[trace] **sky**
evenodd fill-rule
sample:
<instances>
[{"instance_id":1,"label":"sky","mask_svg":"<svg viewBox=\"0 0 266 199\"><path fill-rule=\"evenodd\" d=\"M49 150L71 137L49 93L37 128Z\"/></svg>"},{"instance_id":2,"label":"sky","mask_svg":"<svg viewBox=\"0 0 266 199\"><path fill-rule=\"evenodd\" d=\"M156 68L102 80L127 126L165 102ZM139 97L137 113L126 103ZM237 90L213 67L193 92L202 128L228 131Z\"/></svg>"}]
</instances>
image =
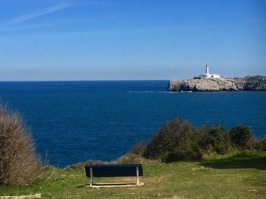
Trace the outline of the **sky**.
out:
<instances>
[{"instance_id":1,"label":"sky","mask_svg":"<svg viewBox=\"0 0 266 199\"><path fill-rule=\"evenodd\" d=\"M44 0L0 0L0 81L88 80L155 80L188 79L205 73L205 64L210 65L210 72L228 77L241 77L249 75L266 75L266 0L260 0Z\"/></svg>"}]
</instances>

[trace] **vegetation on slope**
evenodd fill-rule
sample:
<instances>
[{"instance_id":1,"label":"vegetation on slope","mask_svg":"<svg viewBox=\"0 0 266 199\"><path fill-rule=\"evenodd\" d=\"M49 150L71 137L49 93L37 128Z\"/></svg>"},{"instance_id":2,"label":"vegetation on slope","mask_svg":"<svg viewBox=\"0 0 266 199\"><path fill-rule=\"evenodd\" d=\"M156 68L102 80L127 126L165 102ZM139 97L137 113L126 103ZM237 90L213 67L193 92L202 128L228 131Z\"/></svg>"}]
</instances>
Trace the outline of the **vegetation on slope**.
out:
<instances>
[{"instance_id":1,"label":"vegetation on slope","mask_svg":"<svg viewBox=\"0 0 266 199\"><path fill-rule=\"evenodd\" d=\"M146 184L140 187L114 188L87 188L88 180L85 175L84 163L78 163L63 169L51 167L43 168L39 158L35 155L34 145L18 114L8 113L7 108L0 106L0 196L13 195L28 195L40 193L43 198L166 198L241 198L245 199L262 198L266 195L266 138L255 139L250 129L244 126L237 126L227 130L220 126L212 126L194 127L190 122L177 118L166 123L155 135L148 144L139 143L134 146L131 151L112 163L143 163L144 175L140 180ZM100 178L95 180L102 182L135 181L134 178ZM106 162L89 160L85 164L105 164Z\"/></svg>"},{"instance_id":2,"label":"vegetation on slope","mask_svg":"<svg viewBox=\"0 0 266 199\"><path fill-rule=\"evenodd\" d=\"M227 130L220 126L215 126L211 127L207 126L199 127L194 127L191 123L180 118L176 118L166 123L155 135L147 145L147 146L139 144L135 146L139 149L133 149L133 151L142 151L142 155L146 158L153 159L157 159L163 162L170 162L184 160L200 160L209 158L215 155L227 154L228 153L237 150L241 151L246 150L265 150L266 146L265 137L260 139L255 139L250 129L245 126L236 126L231 129Z\"/></svg>"},{"instance_id":3,"label":"vegetation on slope","mask_svg":"<svg viewBox=\"0 0 266 199\"><path fill-rule=\"evenodd\" d=\"M48 167L45 172L47 178L28 186L24 186L20 187L16 186L0 188L0 196L15 195L27 195L41 193L42 198L67 198L84 199L88 198L99 199L106 198L110 199L123 198L135 199L140 198L146 199L153 198L157 198L168 199L173 198L200 199L226 199L230 198L253 199L263 199L266 194L266 152L240 152L219 156L211 160L201 161L182 161L170 163L162 163L158 161L144 159L135 154L126 155L117 162L112 163L143 162L144 175L140 182L144 182L144 186L138 187L110 188L94 188L86 187L89 182L85 175L84 166L80 167L73 166L63 169ZM135 178L95 178L95 182L112 182L135 181Z\"/></svg>"}]
</instances>

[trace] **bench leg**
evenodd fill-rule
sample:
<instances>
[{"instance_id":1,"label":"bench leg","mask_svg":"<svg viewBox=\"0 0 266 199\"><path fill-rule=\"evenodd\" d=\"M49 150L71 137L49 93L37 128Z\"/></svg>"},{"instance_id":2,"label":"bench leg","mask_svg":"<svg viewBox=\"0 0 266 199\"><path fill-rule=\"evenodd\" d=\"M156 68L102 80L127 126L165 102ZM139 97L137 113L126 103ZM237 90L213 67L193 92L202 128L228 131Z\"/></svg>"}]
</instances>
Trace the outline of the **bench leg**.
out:
<instances>
[{"instance_id":1,"label":"bench leg","mask_svg":"<svg viewBox=\"0 0 266 199\"><path fill-rule=\"evenodd\" d=\"M139 167L136 167L137 180L137 184L136 182L137 186L141 183L138 182L140 182L139 177Z\"/></svg>"},{"instance_id":2,"label":"bench leg","mask_svg":"<svg viewBox=\"0 0 266 199\"><path fill-rule=\"evenodd\" d=\"M90 186L94 185L93 184L93 170L94 169L90 168Z\"/></svg>"}]
</instances>

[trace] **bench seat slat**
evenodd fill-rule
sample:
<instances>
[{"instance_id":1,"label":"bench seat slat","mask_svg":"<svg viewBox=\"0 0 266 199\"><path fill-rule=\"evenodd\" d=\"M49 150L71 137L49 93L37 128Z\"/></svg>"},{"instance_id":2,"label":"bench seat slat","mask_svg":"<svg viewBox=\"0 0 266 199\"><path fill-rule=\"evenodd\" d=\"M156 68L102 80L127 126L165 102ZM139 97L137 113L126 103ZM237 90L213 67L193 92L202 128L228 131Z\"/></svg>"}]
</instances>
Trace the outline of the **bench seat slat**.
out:
<instances>
[{"instance_id":1,"label":"bench seat slat","mask_svg":"<svg viewBox=\"0 0 266 199\"><path fill-rule=\"evenodd\" d=\"M133 176L137 176L136 168L138 167L139 169L139 176L143 176L143 172L142 165L140 164L117 164L115 165L85 165L86 175L87 177L91 177L90 174L90 168L94 169L93 170L93 177L114 177Z\"/></svg>"}]
</instances>

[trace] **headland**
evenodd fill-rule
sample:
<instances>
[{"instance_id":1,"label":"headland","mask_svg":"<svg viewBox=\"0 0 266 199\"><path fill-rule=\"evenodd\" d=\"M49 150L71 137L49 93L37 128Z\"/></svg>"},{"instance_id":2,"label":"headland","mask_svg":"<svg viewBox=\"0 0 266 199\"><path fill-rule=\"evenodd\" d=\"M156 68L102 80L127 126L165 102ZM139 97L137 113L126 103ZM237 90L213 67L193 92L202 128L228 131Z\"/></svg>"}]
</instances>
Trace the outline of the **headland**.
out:
<instances>
[{"instance_id":1,"label":"headland","mask_svg":"<svg viewBox=\"0 0 266 199\"><path fill-rule=\"evenodd\" d=\"M213 74L209 73L209 67L210 66L206 65L206 73L202 75L200 75L191 79L185 80L170 80L169 83L168 87L168 91L175 91L179 92L186 91L211 92L224 91L266 91L266 76L262 76L258 75L254 76L238 77L223 77L217 74Z\"/></svg>"}]
</instances>

